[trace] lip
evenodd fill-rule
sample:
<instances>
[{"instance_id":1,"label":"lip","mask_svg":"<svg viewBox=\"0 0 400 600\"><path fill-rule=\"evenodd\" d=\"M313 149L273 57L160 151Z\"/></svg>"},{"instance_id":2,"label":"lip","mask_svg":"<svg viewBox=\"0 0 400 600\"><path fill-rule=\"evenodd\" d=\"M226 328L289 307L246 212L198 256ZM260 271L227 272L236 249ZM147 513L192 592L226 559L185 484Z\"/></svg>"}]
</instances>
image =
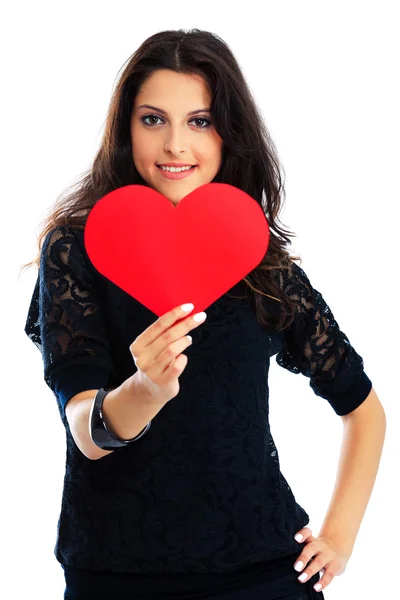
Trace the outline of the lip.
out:
<instances>
[{"instance_id":1,"label":"lip","mask_svg":"<svg viewBox=\"0 0 400 600\"><path fill-rule=\"evenodd\" d=\"M173 172L164 171L161 167L156 166L156 167L159 171L162 177L169 180L174 180L183 179L188 177L194 172L197 167L197 165L195 166L189 170L180 172L179 173Z\"/></svg>"},{"instance_id":2,"label":"lip","mask_svg":"<svg viewBox=\"0 0 400 600\"><path fill-rule=\"evenodd\" d=\"M197 166L190 163L184 163L172 162L168 162L166 163L160 163L156 165L159 166L163 166L176 167L195 166Z\"/></svg>"}]
</instances>

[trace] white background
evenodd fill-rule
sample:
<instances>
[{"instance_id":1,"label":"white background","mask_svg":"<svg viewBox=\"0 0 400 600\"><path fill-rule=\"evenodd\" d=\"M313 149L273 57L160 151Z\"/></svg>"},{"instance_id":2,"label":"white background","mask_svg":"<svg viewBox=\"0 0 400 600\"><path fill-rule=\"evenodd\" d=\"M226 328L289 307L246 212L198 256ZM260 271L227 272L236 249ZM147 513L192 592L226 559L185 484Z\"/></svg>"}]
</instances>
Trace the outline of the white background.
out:
<instances>
[{"instance_id":1,"label":"white background","mask_svg":"<svg viewBox=\"0 0 400 600\"><path fill-rule=\"evenodd\" d=\"M398 586L398 498L393 487L398 486L399 424L398 358L399 272L397 253L399 187L399 35L398 2L309 1L168 3L164 2L114 2L16 2L3 13L3 33L1 39L2 200L3 222L1 244L3 340L2 347L1 459L2 463L2 569L0 595L8 600L27 598L62 599L64 590L63 573L53 554L65 466L65 435L53 394L43 381L42 357L23 331L36 276L35 267L18 276L20 266L35 257L37 226L60 193L90 165L99 144L108 104L120 68L145 38L161 30L195 27L215 32L227 42L239 62L275 142L286 173L286 202L280 220L297 235L290 250L303 256L302 266L314 286L321 292L353 346L364 357L365 368L387 413L387 436L377 480L346 572L333 580L324 593L328 600L395 597ZM300 504L308 510L312 532L317 536L334 486L343 423L326 401L314 395L306 378L281 369L272 358L270 378L271 423L283 470Z\"/></svg>"}]
</instances>

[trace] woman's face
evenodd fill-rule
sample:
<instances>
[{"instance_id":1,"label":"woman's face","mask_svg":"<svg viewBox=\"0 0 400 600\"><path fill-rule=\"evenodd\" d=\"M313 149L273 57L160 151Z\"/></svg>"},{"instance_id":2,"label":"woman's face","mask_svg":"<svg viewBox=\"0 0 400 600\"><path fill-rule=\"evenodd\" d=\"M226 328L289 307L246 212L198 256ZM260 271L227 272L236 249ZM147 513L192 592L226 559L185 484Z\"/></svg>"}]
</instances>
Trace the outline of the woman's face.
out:
<instances>
[{"instance_id":1,"label":"woman's face","mask_svg":"<svg viewBox=\"0 0 400 600\"><path fill-rule=\"evenodd\" d=\"M196 188L212 181L220 169L222 157L222 140L211 123L210 105L211 94L207 84L201 76L189 75L163 69L155 72L144 82L136 97L132 111L130 128L133 160L137 170L148 185L162 194L175 205ZM186 177L179 179L170 179L157 165L171 162L182 163L195 166ZM155 108L142 107L143 103Z\"/></svg>"}]
</instances>

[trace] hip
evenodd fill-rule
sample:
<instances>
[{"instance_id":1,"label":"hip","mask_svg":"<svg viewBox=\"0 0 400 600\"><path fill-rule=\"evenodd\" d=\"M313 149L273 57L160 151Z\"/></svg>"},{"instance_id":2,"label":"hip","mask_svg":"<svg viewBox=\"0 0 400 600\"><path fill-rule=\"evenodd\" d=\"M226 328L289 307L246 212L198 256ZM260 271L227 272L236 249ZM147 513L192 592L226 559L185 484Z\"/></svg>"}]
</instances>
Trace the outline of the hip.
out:
<instances>
[{"instance_id":1,"label":"hip","mask_svg":"<svg viewBox=\"0 0 400 600\"><path fill-rule=\"evenodd\" d=\"M286 600L324 600L323 592L317 592L312 588L319 579L319 573L315 574L309 581L295 585L284 580L277 581L251 582L247 585L242 582L216 586L213 590L210 586L207 591L193 588L189 589L184 584L179 591L176 581L172 587L166 581L156 585L157 577L152 578L152 585L146 588L145 577L120 574L90 573L86 571L65 565L60 565L64 568L65 584L64 600L125 600Z\"/></svg>"}]
</instances>

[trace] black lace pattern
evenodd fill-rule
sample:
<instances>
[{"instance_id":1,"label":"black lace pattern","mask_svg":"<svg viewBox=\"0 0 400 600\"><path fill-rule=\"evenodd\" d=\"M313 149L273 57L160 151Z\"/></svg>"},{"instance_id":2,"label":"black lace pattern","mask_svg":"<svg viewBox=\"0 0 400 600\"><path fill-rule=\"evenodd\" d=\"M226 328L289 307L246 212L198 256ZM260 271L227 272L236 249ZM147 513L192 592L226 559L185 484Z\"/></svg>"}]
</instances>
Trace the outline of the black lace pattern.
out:
<instances>
[{"instance_id":1,"label":"black lace pattern","mask_svg":"<svg viewBox=\"0 0 400 600\"><path fill-rule=\"evenodd\" d=\"M55 392L61 417L66 427L65 405L72 396L80 391L102 387L106 387L110 379L115 373L101 307L92 272L88 267L88 258L83 246L82 233L69 227L62 227L50 232L45 239L42 250L39 272L28 313L25 328L25 332L42 354L44 366L44 377L46 384Z\"/></svg>"},{"instance_id":2,"label":"black lace pattern","mask_svg":"<svg viewBox=\"0 0 400 600\"><path fill-rule=\"evenodd\" d=\"M365 373L363 360L350 343L349 339L340 328L330 308L319 291L312 286L306 272L293 262L293 273L290 279L285 271L281 276L281 283L286 293L296 304L296 317L291 327L285 331L283 349L277 354L276 361L280 366L296 374L301 373L310 379L310 386L316 395L328 400L332 407L338 415L344 415L354 410L365 400L372 387L372 383Z\"/></svg>"}]
</instances>

